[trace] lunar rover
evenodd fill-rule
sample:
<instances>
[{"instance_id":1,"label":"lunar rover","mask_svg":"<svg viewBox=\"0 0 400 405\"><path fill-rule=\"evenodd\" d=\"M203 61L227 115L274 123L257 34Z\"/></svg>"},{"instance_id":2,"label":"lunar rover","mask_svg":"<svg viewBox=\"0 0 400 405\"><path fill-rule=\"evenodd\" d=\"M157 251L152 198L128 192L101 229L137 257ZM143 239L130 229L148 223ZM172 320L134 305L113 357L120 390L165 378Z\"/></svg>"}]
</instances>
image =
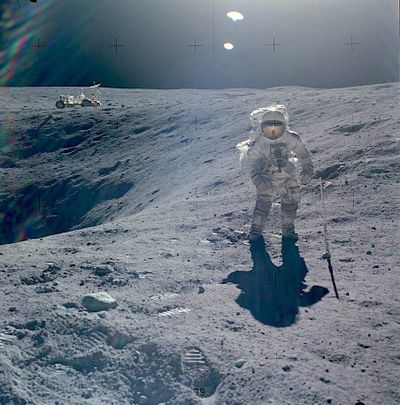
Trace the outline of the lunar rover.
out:
<instances>
[{"instance_id":1,"label":"lunar rover","mask_svg":"<svg viewBox=\"0 0 400 405\"><path fill-rule=\"evenodd\" d=\"M74 107L78 105L82 107L97 106L101 106L101 102L97 99L95 93L92 94L91 98L86 97L81 88L81 92L78 96L70 95L60 95L58 99L55 104L57 108ZM95 84L89 87L91 89L96 89L100 93L98 89L101 84Z\"/></svg>"}]
</instances>

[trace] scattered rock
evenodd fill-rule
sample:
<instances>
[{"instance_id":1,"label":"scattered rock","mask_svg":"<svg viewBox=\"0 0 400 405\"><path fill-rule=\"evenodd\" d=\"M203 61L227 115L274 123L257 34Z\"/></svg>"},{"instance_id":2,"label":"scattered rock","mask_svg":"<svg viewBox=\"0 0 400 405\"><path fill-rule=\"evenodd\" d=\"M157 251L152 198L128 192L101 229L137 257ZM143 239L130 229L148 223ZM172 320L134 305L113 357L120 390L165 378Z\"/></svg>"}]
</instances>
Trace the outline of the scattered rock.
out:
<instances>
[{"instance_id":1,"label":"scattered rock","mask_svg":"<svg viewBox=\"0 0 400 405\"><path fill-rule=\"evenodd\" d=\"M175 256L171 253L167 251L160 251L159 254L161 257L168 258L174 257Z\"/></svg>"},{"instance_id":2,"label":"scattered rock","mask_svg":"<svg viewBox=\"0 0 400 405\"><path fill-rule=\"evenodd\" d=\"M27 277L21 277L21 282L26 285L33 285L37 284L44 283L55 280L57 278L57 274L61 268L57 265L54 263L47 263L47 268L39 275L35 274Z\"/></svg>"},{"instance_id":3,"label":"scattered rock","mask_svg":"<svg viewBox=\"0 0 400 405\"><path fill-rule=\"evenodd\" d=\"M54 286L40 285L42 286L39 286L35 289L36 293L44 293L59 292L59 290Z\"/></svg>"},{"instance_id":4,"label":"scattered rock","mask_svg":"<svg viewBox=\"0 0 400 405\"><path fill-rule=\"evenodd\" d=\"M61 270L61 267L56 264L52 262L48 262L50 263L47 263L47 268L42 272L46 273L50 273L54 274Z\"/></svg>"},{"instance_id":5,"label":"scattered rock","mask_svg":"<svg viewBox=\"0 0 400 405\"><path fill-rule=\"evenodd\" d=\"M344 262L354 262L354 259L352 258L342 258L344 259L339 259L339 261Z\"/></svg>"},{"instance_id":6,"label":"scattered rock","mask_svg":"<svg viewBox=\"0 0 400 405\"><path fill-rule=\"evenodd\" d=\"M92 392L91 390L87 390L89 391L85 391L82 393L82 397L86 399L87 399L91 398L93 393Z\"/></svg>"},{"instance_id":7,"label":"scattered rock","mask_svg":"<svg viewBox=\"0 0 400 405\"><path fill-rule=\"evenodd\" d=\"M35 320L31 320L33 321L29 321L24 325L24 329L32 330L38 330L45 327L45 323L47 323L43 320L41 321Z\"/></svg>"},{"instance_id":8,"label":"scattered rock","mask_svg":"<svg viewBox=\"0 0 400 405\"><path fill-rule=\"evenodd\" d=\"M212 229L213 234L218 236L219 239L223 238L228 240L233 243L237 243L239 239L244 239L245 235L245 233L228 227L224 228L220 227L217 227ZM210 236L210 237L206 238L212 242L219 240L214 237Z\"/></svg>"},{"instance_id":9,"label":"scattered rock","mask_svg":"<svg viewBox=\"0 0 400 405\"><path fill-rule=\"evenodd\" d=\"M361 343L358 343L358 347L359 346L366 349L371 347L370 346L370 345L365 344Z\"/></svg>"},{"instance_id":10,"label":"scattered rock","mask_svg":"<svg viewBox=\"0 0 400 405\"><path fill-rule=\"evenodd\" d=\"M147 397L143 395L141 395L139 399L139 403L140 405L144 405L147 404Z\"/></svg>"},{"instance_id":11,"label":"scattered rock","mask_svg":"<svg viewBox=\"0 0 400 405\"><path fill-rule=\"evenodd\" d=\"M15 334L16 337L20 340L27 336L27 332L23 331L17 331Z\"/></svg>"},{"instance_id":12,"label":"scattered rock","mask_svg":"<svg viewBox=\"0 0 400 405\"><path fill-rule=\"evenodd\" d=\"M113 272L114 270L112 266L107 264L105 265L100 265L95 267L94 273L98 276L103 277L101 276L105 276Z\"/></svg>"},{"instance_id":13,"label":"scattered rock","mask_svg":"<svg viewBox=\"0 0 400 405\"><path fill-rule=\"evenodd\" d=\"M205 292L205 291L204 287L200 286L199 285L199 289L198 293L200 294Z\"/></svg>"},{"instance_id":14,"label":"scattered rock","mask_svg":"<svg viewBox=\"0 0 400 405\"><path fill-rule=\"evenodd\" d=\"M42 345L45 341L45 336L47 336L47 333L42 331L42 332L39 333L32 336L33 347L34 346L38 346Z\"/></svg>"},{"instance_id":15,"label":"scattered rock","mask_svg":"<svg viewBox=\"0 0 400 405\"><path fill-rule=\"evenodd\" d=\"M69 247L61 249L66 253L68 253L75 254L79 252L79 249L78 249L74 247Z\"/></svg>"},{"instance_id":16,"label":"scattered rock","mask_svg":"<svg viewBox=\"0 0 400 405\"><path fill-rule=\"evenodd\" d=\"M53 281L57 276L52 274L46 273L43 272L41 275L33 275L26 277L21 277L21 280L22 284L29 285L33 285L46 282Z\"/></svg>"},{"instance_id":17,"label":"scattered rock","mask_svg":"<svg viewBox=\"0 0 400 405\"><path fill-rule=\"evenodd\" d=\"M366 253L368 255L372 255L372 253L369 249Z\"/></svg>"},{"instance_id":18,"label":"scattered rock","mask_svg":"<svg viewBox=\"0 0 400 405\"><path fill-rule=\"evenodd\" d=\"M42 321L36 320L32 320L22 324L10 323L10 325L17 329L23 329L32 330L30 331L38 330L45 327L46 322L43 319Z\"/></svg>"},{"instance_id":19,"label":"scattered rock","mask_svg":"<svg viewBox=\"0 0 400 405\"><path fill-rule=\"evenodd\" d=\"M90 312L96 312L104 310L112 309L117 308L118 304L115 299L105 292L98 292L94 293L88 294L82 299L82 305Z\"/></svg>"},{"instance_id":20,"label":"scattered rock","mask_svg":"<svg viewBox=\"0 0 400 405\"><path fill-rule=\"evenodd\" d=\"M345 163L336 163L338 164L334 164L316 172L315 176L316 178L320 177L323 179L332 179L336 178L343 173L347 169Z\"/></svg>"},{"instance_id":21,"label":"scattered rock","mask_svg":"<svg viewBox=\"0 0 400 405\"><path fill-rule=\"evenodd\" d=\"M72 302L67 302L61 305L65 306L64 307L69 309L70 308L79 308L79 307L76 303Z\"/></svg>"},{"instance_id":22,"label":"scattered rock","mask_svg":"<svg viewBox=\"0 0 400 405\"><path fill-rule=\"evenodd\" d=\"M336 223L342 223L347 222L352 220L352 218L351 217L341 216L339 217L334 217L330 219L331 222Z\"/></svg>"},{"instance_id":23,"label":"scattered rock","mask_svg":"<svg viewBox=\"0 0 400 405\"><path fill-rule=\"evenodd\" d=\"M132 337L125 333L116 332L109 335L106 340L107 344L111 346L115 349L122 349L129 343L133 341Z\"/></svg>"},{"instance_id":24,"label":"scattered rock","mask_svg":"<svg viewBox=\"0 0 400 405\"><path fill-rule=\"evenodd\" d=\"M246 362L246 360L244 359L239 359L235 362L235 366L238 368L241 368Z\"/></svg>"},{"instance_id":25,"label":"scattered rock","mask_svg":"<svg viewBox=\"0 0 400 405\"><path fill-rule=\"evenodd\" d=\"M98 286L110 285L123 286L127 285L129 282L129 280L125 279L114 279L113 275L109 275L111 276L101 278L101 281Z\"/></svg>"}]
</instances>

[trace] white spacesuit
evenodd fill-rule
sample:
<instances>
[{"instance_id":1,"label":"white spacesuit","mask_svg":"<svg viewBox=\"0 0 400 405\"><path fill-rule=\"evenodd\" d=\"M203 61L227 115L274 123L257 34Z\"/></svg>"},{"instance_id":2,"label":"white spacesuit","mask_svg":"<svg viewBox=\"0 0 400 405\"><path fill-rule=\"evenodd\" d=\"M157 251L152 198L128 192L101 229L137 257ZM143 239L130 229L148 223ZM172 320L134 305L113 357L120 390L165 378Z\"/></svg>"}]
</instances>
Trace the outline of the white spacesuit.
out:
<instances>
[{"instance_id":1,"label":"white spacesuit","mask_svg":"<svg viewBox=\"0 0 400 405\"><path fill-rule=\"evenodd\" d=\"M294 223L300 200L300 189L297 179L295 162L297 157L302 166L301 181L305 184L311 179L314 169L310 154L299 134L289 129L289 118L285 105L275 103L270 106L254 110L250 115L251 122L253 128L248 139L237 144L236 148L241 152L240 161L241 167L246 166L249 170L251 178L257 190L256 201L248 240L253 240L261 236L275 193L280 190L281 204L282 236L293 238L297 240L298 236L294 229Z\"/></svg>"}]
</instances>

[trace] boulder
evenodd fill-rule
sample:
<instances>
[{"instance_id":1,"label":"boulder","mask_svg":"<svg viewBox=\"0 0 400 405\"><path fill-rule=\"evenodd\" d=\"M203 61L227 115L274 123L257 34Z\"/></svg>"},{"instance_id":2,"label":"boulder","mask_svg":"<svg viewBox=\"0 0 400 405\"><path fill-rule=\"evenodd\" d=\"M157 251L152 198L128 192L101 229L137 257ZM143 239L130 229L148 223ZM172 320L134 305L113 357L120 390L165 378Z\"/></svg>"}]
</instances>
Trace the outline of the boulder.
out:
<instances>
[{"instance_id":1,"label":"boulder","mask_svg":"<svg viewBox=\"0 0 400 405\"><path fill-rule=\"evenodd\" d=\"M95 292L97 293L86 294L82 300L82 305L90 312L95 312L117 308L118 304L115 299L105 292Z\"/></svg>"}]
</instances>

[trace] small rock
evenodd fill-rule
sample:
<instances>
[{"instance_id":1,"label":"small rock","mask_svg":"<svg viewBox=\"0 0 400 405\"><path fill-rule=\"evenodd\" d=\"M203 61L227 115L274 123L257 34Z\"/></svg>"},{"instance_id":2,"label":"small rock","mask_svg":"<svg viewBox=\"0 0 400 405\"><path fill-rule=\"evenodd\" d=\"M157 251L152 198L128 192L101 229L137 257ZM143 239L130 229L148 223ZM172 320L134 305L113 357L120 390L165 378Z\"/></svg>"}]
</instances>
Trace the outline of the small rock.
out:
<instances>
[{"instance_id":1,"label":"small rock","mask_svg":"<svg viewBox=\"0 0 400 405\"><path fill-rule=\"evenodd\" d=\"M70 308L77 308L79 307L76 303L72 302L67 302L63 304L64 307L69 309Z\"/></svg>"},{"instance_id":2,"label":"small rock","mask_svg":"<svg viewBox=\"0 0 400 405\"><path fill-rule=\"evenodd\" d=\"M42 272L46 272L54 274L61 270L61 267L57 265L58 264L52 262L48 262L47 265L46 269Z\"/></svg>"},{"instance_id":3,"label":"small rock","mask_svg":"<svg viewBox=\"0 0 400 405\"><path fill-rule=\"evenodd\" d=\"M200 294L205 292L205 291L204 287L200 286L199 285L199 289L198 293Z\"/></svg>"},{"instance_id":4,"label":"small rock","mask_svg":"<svg viewBox=\"0 0 400 405\"><path fill-rule=\"evenodd\" d=\"M82 305L90 312L96 312L104 310L112 309L117 308L118 304L115 299L105 292L98 292L94 293L88 294L82 299Z\"/></svg>"},{"instance_id":5,"label":"small rock","mask_svg":"<svg viewBox=\"0 0 400 405\"><path fill-rule=\"evenodd\" d=\"M167 251L161 251L160 250L159 255L165 258L170 258L175 256L171 253Z\"/></svg>"},{"instance_id":6,"label":"small rock","mask_svg":"<svg viewBox=\"0 0 400 405\"><path fill-rule=\"evenodd\" d=\"M123 349L128 343L132 342L133 338L125 333L116 332L114 333L109 335L106 340L107 344L111 346L115 349Z\"/></svg>"},{"instance_id":7,"label":"small rock","mask_svg":"<svg viewBox=\"0 0 400 405\"><path fill-rule=\"evenodd\" d=\"M87 399L91 398L93 394L91 390L90 390L83 392L82 395L83 398Z\"/></svg>"},{"instance_id":8,"label":"small rock","mask_svg":"<svg viewBox=\"0 0 400 405\"><path fill-rule=\"evenodd\" d=\"M45 342L45 338L43 334L41 333L40 333L33 336L32 335L33 346L39 346L41 345Z\"/></svg>"},{"instance_id":9,"label":"small rock","mask_svg":"<svg viewBox=\"0 0 400 405\"><path fill-rule=\"evenodd\" d=\"M366 253L368 255L372 255L372 253L369 249Z\"/></svg>"},{"instance_id":10,"label":"small rock","mask_svg":"<svg viewBox=\"0 0 400 405\"><path fill-rule=\"evenodd\" d=\"M358 347L359 346L366 349L371 347L370 346L370 345L365 344L361 343L358 343Z\"/></svg>"},{"instance_id":11,"label":"small rock","mask_svg":"<svg viewBox=\"0 0 400 405\"><path fill-rule=\"evenodd\" d=\"M43 286L40 286L35 289L36 293L40 294L45 293L59 292L59 290L58 290L53 286L41 285Z\"/></svg>"},{"instance_id":12,"label":"small rock","mask_svg":"<svg viewBox=\"0 0 400 405\"><path fill-rule=\"evenodd\" d=\"M96 266L94 273L98 276L103 277L101 276L105 276L113 272L114 270L112 266L110 265L98 265L100 266Z\"/></svg>"},{"instance_id":13,"label":"small rock","mask_svg":"<svg viewBox=\"0 0 400 405\"><path fill-rule=\"evenodd\" d=\"M23 329L27 329L32 331L37 330L38 330L45 327L45 321L31 320L33 321L29 321L23 325L22 326Z\"/></svg>"},{"instance_id":14,"label":"small rock","mask_svg":"<svg viewBox=\"0 0 400 405\"><path fill-rule=\"evenodd\" d=\"M139 398L139 404L142 405L148 404L147 403L147 397L143 395L142 394Z\"/></svg>"},{"instance_id":15,"label":"small rock","mask_svg":"<svg viewBox=\"0 0 400 405\"><path fill-rule=\"evenodd\" d=\"M16 337L20 340L27 336L27 332L23 331L17 331L15 335L16 335Z\"/></svg>"},{"instance_id":16,"label":"small rock","mask_svg":"<svg viewBox=\"0 0 400 405\"><path fill-rule=\"evenodd\" d=\"M354 259L352 258L341 258L343 259L338 259L339 261L344 262L354 262Z\"/></svg>"},{"instance_id":17,"label":"small rock","mask_svg":"<svg viewBox=\"0 0 400 405\"><path fill-rule=\"evenodd\" d=\"M247 361L244 359L239 359L235 362L235 366L238 368L241 368L244 364Z\"/></svg>"}]
</instances>

